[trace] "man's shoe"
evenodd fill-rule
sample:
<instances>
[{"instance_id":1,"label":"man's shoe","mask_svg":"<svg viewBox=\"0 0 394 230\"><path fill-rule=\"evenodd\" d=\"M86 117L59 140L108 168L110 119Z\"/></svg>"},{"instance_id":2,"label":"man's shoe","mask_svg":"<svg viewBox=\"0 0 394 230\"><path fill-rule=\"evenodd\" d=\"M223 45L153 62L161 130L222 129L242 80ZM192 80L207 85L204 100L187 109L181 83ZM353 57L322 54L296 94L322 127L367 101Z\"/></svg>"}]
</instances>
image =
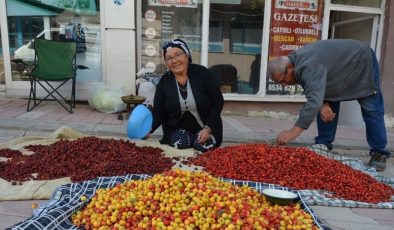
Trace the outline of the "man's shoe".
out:
<instances>
[{"instance_id":1,"label":"man's shoe","mask_svg":"<svg viewBox=\"0 0 394 230\"><path fill-rule=\"evenodd\" d=\"M370 161L368 163L369 166L374 167L375 167L377 171L384 171L386 167L386 161L387 157L384 155L380 153L376 152L372 152L370 153L371 157Z\"/></svg>"}]
</instances>

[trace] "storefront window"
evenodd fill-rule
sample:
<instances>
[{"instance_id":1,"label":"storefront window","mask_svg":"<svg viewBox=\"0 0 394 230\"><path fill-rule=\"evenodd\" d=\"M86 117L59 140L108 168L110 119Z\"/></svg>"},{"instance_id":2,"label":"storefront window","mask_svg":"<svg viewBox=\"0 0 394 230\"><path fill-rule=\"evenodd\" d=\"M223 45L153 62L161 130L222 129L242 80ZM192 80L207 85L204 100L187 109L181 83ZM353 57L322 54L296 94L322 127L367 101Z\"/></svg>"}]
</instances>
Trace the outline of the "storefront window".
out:
<instances>
[{"instance_id":1,"label":"storefront window","mask_svg":"<svg viewBox=\"0 0 394 230\"><path fill-rule=\"evenodd\" d=\"M89 67L89 70L78 71L77 81L84 81L101 80L101 57L99 0L46 0L38 1L6 0L10 50L11 56L11 60L20 59L26 62L30 62L34 60L34 49L33 39L38 37L52 40L65 41L75 41L77 44L77 63ZM14 81L28 80L27 72L14 63L12 63L12 77Z\"/></svg>"},{"instance_id":2,"label":"storefront window","mask_svg":"<svg viewBox=\"0 0 394 230\"><path fill-rule=\"evenodd\" d=\"M209 25L209 46L208 48L209 52L222 52L224 51L223 38L223 22L222 20L218 20L212 19L214 20L210 20Z\"/></svg>"},{"instance_id":3,"label":"storefront window","mask_svg":"<svg viewBox=\"0 0 394 230\"><path fill-rule=\"evenodd\" d=\"M381 0L333 0L331 1L334 4L350 5L355 6L374 7L381 8Z\"/></svg>"},{"instance_id":4,"label":"storefront window","mask_svg":"<svg viewBox=\"0 0 394 230\"><path fill-rule=\"evenodd\" d=\"M179 38L184 40L188 45L191 51L194 64L195 63L200 63L202 24L202 3L198 3L194 0L173 1L142 0L142 15L141 62L142 66L149 72L164 73L167 68L164 62L162 54L162 46L167 42L173 39Z\"/></svg>"},{"instance_id":5,"label":"storefront window","mask_svg":"<svg viewBox=\"0 0 394 230\"><path fill-rule=\"evenodd\" d=\"M234 20L230 25L231 30L230 41L230 52L237 53L259 53L261 49L262 33L261 22L254 22L236 21Z\"/></svg>"},{"instance_id":6,"label":"storefront window","mask_svg":"<svg viewBox=\"0 0 394 230\"><path fill-rule=\"evenodd\" d=\"M234 1L222 1L212 0L210 6L210 26L209 43L208 66L214 76L219 82L223 93L255 94L259 91L260 77L260 66L261 60L260 56L262 45L262 35L264 19L263 14L265 0L258 0L248 1L244 0ZM215 50L211 47L217 47Z\"/></svg>"}]
</instances>

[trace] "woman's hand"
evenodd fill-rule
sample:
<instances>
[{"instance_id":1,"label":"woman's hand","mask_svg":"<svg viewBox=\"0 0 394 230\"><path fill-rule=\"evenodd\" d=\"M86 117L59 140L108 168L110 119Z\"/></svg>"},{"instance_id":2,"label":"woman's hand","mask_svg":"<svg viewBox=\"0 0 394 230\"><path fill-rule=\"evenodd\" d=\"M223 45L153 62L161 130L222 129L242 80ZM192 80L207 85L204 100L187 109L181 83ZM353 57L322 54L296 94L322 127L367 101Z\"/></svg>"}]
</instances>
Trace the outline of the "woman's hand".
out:
<instances>
[{"instance_id":1,"label":"woman's hand","mask_svg":"<svg viewBox=\"0 0 394 230\"><path fill-rule=\"evenodd\" d=\"M197 140L199 144L203 144L207 141L209 140L212 130L207 126L204 126L203 130L202 128L201 130L198 134L198 138Z\"/></svg>"},{"instance_id":2,"label":"woman's hand","mask_svg":"<svg viewBox=\"0 0 394 230\"><path fill-rule=\"evenodd\" d=\"M325 102L320 110L320 116L324 123L325 122L329 122L333 121L336 115L332 110L328 102L326 102L326 104Z\"/></svg>"},{"instance_id":3,"label":"woman's hand","mask_svg":"<svg viewBox=\"0 0 394 230\"><path fill-rule=\"evenodd\" d=\"M152 132L152 129L151 129L148 134L144 137L141 139L145 140L149 139Z\"/></svg>"}]
</instances>

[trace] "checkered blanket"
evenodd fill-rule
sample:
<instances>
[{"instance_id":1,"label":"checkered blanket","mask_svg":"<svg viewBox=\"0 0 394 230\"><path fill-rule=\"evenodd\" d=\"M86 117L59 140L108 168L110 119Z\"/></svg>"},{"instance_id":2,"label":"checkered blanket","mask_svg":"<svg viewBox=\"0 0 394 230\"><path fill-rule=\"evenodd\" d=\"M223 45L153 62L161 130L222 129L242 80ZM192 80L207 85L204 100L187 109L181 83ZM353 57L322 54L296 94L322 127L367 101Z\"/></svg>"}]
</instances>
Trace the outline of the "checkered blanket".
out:
<instances>
[{"instance_id":1,"label":"checkered blanket","mask_svg":"<svg viewBox=\"0 0 394 230\"><path fill-rule=\"evenodd\" d=\"M371 203L361 202L356 201L339 199L334 197L326 196L330 194L324 191L310 190L299 190L299 193L307 205L333 206L342 207L367 208L371 208L394 209L394 197L392 197L392 202L384 202L375 204ZM363 172L370 175L378 181L389 185L394 188L394 178L387 177L377 173L375 169L371 167L366 167L361 160L355 159L329 152L326 146L321 144L315 144L308 148L313 151L325 157L339 161L355 169Z\"/></svg>"},{"instance_id":2,"label":"checkered blanket","mask_svg":"<svg viewBox=\"0 0 394 230\"><path fill-rule=\"evenodd\" d=\"M130 175L113 177L101 177L96 179L78 183L63 185L57 188L49 202L45 205L35 209L32 217L7 229L28 230L32 230L53 229L60 230L79 229L71 223L71 215L76 211L80 209L85 205L90 202L90 198L94 195L96 190L102 188L110 188L117 184L122 183L128 180L144 180L151 177L149 175L131 174ZM263 189L269 188L273 188L285 190L290 190L276 185L228 179L221 178L221 180L238 185L246 185L255 189L261 193ZM306 212L310 213L313 218L316 225L321 229L331 229L324 225L307 205L299 194L301 198L299 202ZM79 198L83 195L89 198L83 202Z\"/></svg>"}]
</instances>

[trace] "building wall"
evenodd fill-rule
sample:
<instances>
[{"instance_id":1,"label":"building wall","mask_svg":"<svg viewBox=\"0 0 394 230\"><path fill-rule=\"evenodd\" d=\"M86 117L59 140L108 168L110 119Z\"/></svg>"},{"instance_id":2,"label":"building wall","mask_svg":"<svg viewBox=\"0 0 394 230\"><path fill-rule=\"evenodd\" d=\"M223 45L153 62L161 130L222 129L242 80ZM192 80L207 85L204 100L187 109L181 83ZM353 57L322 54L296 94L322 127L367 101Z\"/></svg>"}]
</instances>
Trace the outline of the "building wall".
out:
<instances>
[{"instance_id":1,"label":"building wall","mask_svg":"<svg viewBox=\"0 0 394 230\"><path fill-rule=\"evenodd\" d=\"M304 103L296 102L251 102L243 101L245 102L231 101L225 101L223 109L223 114L233 114L245 116L260 116L277 117L285 119L293 118L297 117L300 109Z\"/></svg>"},{"instance_id":2,"label":"building wall","mask_svg":"<svg viewBox=\"0 0 394 230\"><path fill-rule=\"evenodd\" d=\"M394 67L393 63L394 57L394 16L393 18L394 12L394 5L393 1L387 1L387 6L385 14L386 15L385 22L385 29L384 27L385 33L383 38L382 51L382 61L383 59L382 66L382 87L385 103L385 113L389 119L393 120L394 114ZM394 121L392 121L392 126L394 126Z\"/></svg>"}]
</instances>

